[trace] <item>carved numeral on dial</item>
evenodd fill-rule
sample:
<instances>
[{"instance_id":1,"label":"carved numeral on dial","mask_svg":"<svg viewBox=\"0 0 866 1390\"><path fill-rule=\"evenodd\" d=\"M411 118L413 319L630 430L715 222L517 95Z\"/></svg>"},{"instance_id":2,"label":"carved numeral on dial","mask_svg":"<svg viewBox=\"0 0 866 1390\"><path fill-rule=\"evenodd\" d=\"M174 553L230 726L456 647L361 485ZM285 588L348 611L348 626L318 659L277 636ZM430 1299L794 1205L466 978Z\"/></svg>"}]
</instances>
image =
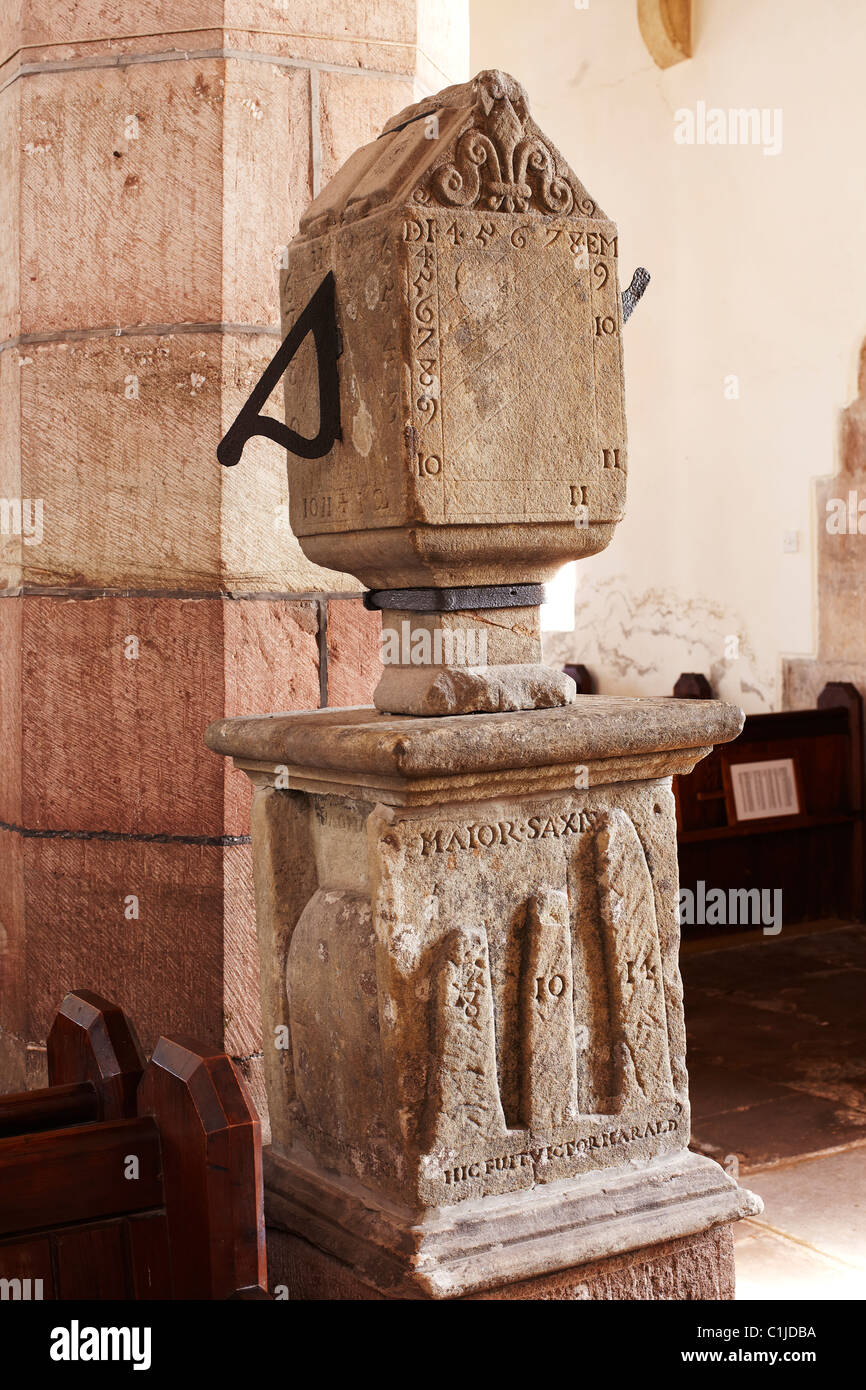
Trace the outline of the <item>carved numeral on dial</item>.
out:
<instances>
[{"instance_id":1,"label":"carved numeral on dial","mask_svg":"<svg viewBox=\"0 0 866 1390\"><path fill-rule=\"evenodd\" d=\"M554 974L548 978L543 976L536 978L536 999L542 1000L548 995L558 999L565 991L565 981L562 975Z\"/></svg>"}]
</instances>

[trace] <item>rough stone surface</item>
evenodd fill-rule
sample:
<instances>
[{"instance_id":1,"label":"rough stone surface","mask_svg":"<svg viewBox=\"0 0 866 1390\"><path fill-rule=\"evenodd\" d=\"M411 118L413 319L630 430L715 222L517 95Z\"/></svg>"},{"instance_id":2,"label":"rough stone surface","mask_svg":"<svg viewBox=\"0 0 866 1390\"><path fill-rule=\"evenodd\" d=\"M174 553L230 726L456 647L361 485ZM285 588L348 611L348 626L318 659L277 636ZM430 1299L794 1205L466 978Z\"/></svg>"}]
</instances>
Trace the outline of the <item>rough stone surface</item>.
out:
<instances>
[{"instance_id":1,"label":"rough stone surface","mask_svg":"<svg viewBox=\"0 0 866 1390\"><path fill-rule=\"evenodd\" d=\"M578 1052L586 1052L587 1030L575 1021L571 936L567 893L544 888L528 901L524 925L519 984L520 1086L518 1115L530 1132L545 1133L578 1120Z\"/></svg>"},{"instance_id":2,"label":"rough stone surface","mask_svg":"<svg viewBox=\"0 0 866 1390\"><path fill-rule=\"evenodd\" d=\"M463 1296L467 1301L486 1300L590 1301L601 1300L733 1300L735 1277L731 1227L723 1226L701 1234L560 1271L554 1275L519 1281L496 1289ZM266 1232L270 1291L285 1290L289 1298L301 1300L381 1300L387 1297L359 1279L346 1266L308 1242L271 1225Z\"/></svg>"},{"instance_id":3,"label":"rough stone surface","mask_svg":"<svg viewBox=\"0 0 866 1390\"><path fill-rule=\"evenodd\" d=\"M382 659L388 665L411 667L428 666L437 667L541 663L542 655L539 611L536 607L464 610L445 613L425 613L386 609L382 611Z\"/></svg>"},{"instance_id":4,"label":"rough stone surface","mask_svg":"<svg viewBox=\"0 0 866 1390\"><path fill-rule=\"evenodd\" d=\"M64 993L82 982L108 998L122 1000L146 1048L151 1048L161 1033L178 1032L221 1044L244 1065L265 1116L262 1043L250 846L30 837L0 829L0 1028L3 1089L11 1089L31 1054L37 1056ZM26 1084L47 1084L31 1077Z\"/></svg>"},{"instance_id":5,"label":"rough stone surface","mask_svg":"<svg viewBox=\"0 0 866 1390\"><path fill-rule=\"evenodd\" d=\"M383 71L421 78L426 89L434 90L448 74L464 72L468 53L468 17L465 5L430 0L370 0L349 20L343 0L303 0L288 7L273 0L201 0L185 5L179 16L176 0L152 0L134 13L119 6L107 7L104 0L60 0L50 8L22 5L21 0L10 0L0 13L0 60L23 47L25 61L151 51L154 37L170 36L175 48L192 53L220 47L340 65L349 77L369 69L372 81Z\"/></svg>"},{"instance_id":6,"label":"rough stone surface","mask_svg":"<svg viewBox=\"0 0 866 1390\"><path fill-rule=\"evenodd\" d=\"M0 353L0 382L7 424L0 446L0 497L42 500L42 534L34 543L4 529L0 534L0 588L14 589L22 584L79 591L106 588L244 593L334 591L358 589L352 577L319 571L303 554L289 527L289 497L284 458L271 442L253 439L239 468L221 470L214 460L217 444L275 352L277 336L258 333L231 337L211 332L112 337L11 347ZM123 469L118 468L118 440L123 440Z\"/></svg>"},{"instance_id":7,"label":"rough stone surface","mask_svg":"<svg viewBox=\"0 0 866 1390\"><path fill-rule=\"evenodd\" d=\"M544 1185L511 1198L471 1200L442 1208L413 1209L381 1201L368 1190L272 1149L265 1156L265 1211L268 1224L303 1238L355 1270L360 1279L388 1297L459 1298L549 1275L594 1261L704 1232L761 1211L760 1199L738 1187L714 1161L684 1151L612 1172L588 1173L573 1182Z\"/></svg>"},{"instance_id":8,"label":"rough stone surface","mask_svg":"<svg viewBox=\"0 0 866 1390\"><path fill-rule=\"evenodd\" d=\"M329 182L358 146L368 140L370 130L380 128L390 116L411 98L412 85L399 76L370 78L328 71L319 74L321 137L321 160L320 179L322 187Z\"/></svg>"},{"instance_id":9,"label":"rough stone surface","mask_svg":"<svg viewBox=\"0 0 866 1390\"><path fill-rule=\"evenodd\" d=\"M376 707L387 712L429 716L550 707L570 702L575 693L570 679L542 664L540 616L538 607L526 607L434 613L419 613L387 609L382 612L381 656L385 668L373 695Z\"/></svg>"},{"instance_id":10,"label":"rough stone surface","mask_svg":"<svg viewBox=\"0 0 866 1390\"><path fill-rule=\"evenodd\" d=\"M744 714L735 706L714 701L584 696L566 708L438 719L393 718L369 708L219 720L208 729L205 740L213 751L235 758L241 767L287 765L287 785L322 791L321 782L354 788L356 796L397 803L420 799L435 791L437 800L463 799L486 780L500 788L511 782L524 794L534 782L573 788L581 768L586 768L590 784L630 780L640 768L643 775L663 776L689 769L714 744L735 738L742 728Z\"/></svg>"},{"instance_id":11,"label":"rough stone surface","mask_svg":"<svg viewBox=\"0 0 866 1390\"><path fill-rule=\"evenodd\" d=\"M248 795L244 781L201 748L201 727L219 711L282 706L302 708L318 703L317 613L314 603L253 600L225 604L211 600L104 598L78 603L39 596L0 600L0 633L11 638L0 650L0 750L8 754L0 803L0 820L32 830L191 836L247 833Z\"/></svg>"},{"instance_id":12,"label":"rough stone surface","mask_svg":"<svg viewBox=\"0 0 866 1390\"><path fill-rule=\"evenodd\" d=\"M327 611L327 702L329 707L368 706L372 703L373 693L382 673L381 654L381 614L365 610L359 600L330 600Z\"/></svg>"},{"instance_id":13,"label":"rough stone surface","mask_svg":"<svg viewBox=\"0 0 866 1390\"><path fill-rule=\"evenodd\" d=\"M575 683L569 676L540 664L505 664L473 667L386 667L374 694L375 706L381 710L419 716L442 716L548 708L571 703L575 698Z\"/></svg>"},{"instance_id":14,"label":"rough stone surface","mask_svg":"<svg viewBox=\"0 0 866 1390\"><path fill-rule=\"evenodd\" d=\"M14 1051L22 1068L27 1035L27 992L21 986L26 977L26 922L24 902L24 847L20 835L6 829L0 829L0 853L4 870L0 876L0 1025L7 1037L6 1052ZM5 1089L14 1089L10 1082Z\"/></svg>"},{"instance_id":15,"label":"rough stone surface","mask_svg":"<svg viewBox=\"0 0 866 1390\"><path fill-rule=\"evenodd\" d=\"M21 740L22 736L21 641L23 610L20 603L0 601L0 766L4 770L0 782L0 823L21 825L22 791L22 771Z\"/></svg>"}]
</instances>

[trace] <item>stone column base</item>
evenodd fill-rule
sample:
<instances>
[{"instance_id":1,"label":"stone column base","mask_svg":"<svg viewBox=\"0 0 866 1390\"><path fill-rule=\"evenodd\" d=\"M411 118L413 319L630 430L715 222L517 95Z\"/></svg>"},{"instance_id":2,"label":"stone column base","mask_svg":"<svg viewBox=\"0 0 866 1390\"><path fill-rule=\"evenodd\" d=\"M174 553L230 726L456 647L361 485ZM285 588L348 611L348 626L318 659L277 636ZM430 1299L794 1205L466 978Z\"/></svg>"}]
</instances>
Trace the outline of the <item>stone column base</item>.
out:
<instances>
[{"instance_id":1,"label":"stone column base","mask_svg":"<svg viewBox=\"0 0 866 1390\"><path fill-rule=\"evenodd\" d=\"M461 1301L486 1300L643 1300L652 1301L733 1300L735 1287L732 1224L726 1224L713 1230L561 1270L554 1274L520 1281L506 1286L464 1295ZM311 1301L387 1301L389 1297L360 1280L350 1268L302 1239L274 1226L267 1226L267 1252L270 1289L286 1288L289 1299Z\"/></svg>"},{"instance_id":2,"label":"stone column base","mask_svg":"<svg viewBox=\"0 0 866 1390\"><path fill-rule=\"evenodd\" d=\"M614 1171L588 1173L574 1181L543 1184L529 1191L415 1212L380 1198L353 1180L312 1167L302 1158L271 1149L265 1154L265 1195L271 1288L285 1284L291 1299L621 1298L718 1299L733 1297L731 1221L761 1210L760 1200L736 1184L715 1162L687 1151Z\"/></svg>"}]
</instances>

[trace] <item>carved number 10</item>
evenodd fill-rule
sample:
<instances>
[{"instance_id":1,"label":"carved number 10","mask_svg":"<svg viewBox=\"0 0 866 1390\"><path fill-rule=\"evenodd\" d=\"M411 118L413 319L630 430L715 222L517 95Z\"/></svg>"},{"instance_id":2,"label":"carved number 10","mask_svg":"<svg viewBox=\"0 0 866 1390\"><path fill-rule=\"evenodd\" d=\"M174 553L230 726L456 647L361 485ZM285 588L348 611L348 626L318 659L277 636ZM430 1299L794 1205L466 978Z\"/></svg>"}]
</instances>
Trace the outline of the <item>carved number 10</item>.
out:
<instances>
[{"instance_id":1,"label":"carved number 10","mask_svg":"<svg viewBox=\"0 0 866 1390\"><path fill-rule=\"evenodd\" d=\"M595 324L595 335L598 336L616 334L616 323L615 319L609 316L596 316L594 320Z\"/></svg>"},{"instance_id":2,"label":"carved number 10","mask_svg":"<svg viewBox=\"0 0 866 1390\"><path fill-rule=\"evenodd\" d=\"M565 980L561 975L557 974L548 979L545 977L537 977L537 984L536 999L541 1000L544 996L545 992L557 997L561 996L565 988Z\"/></svg>"}]
</instances>

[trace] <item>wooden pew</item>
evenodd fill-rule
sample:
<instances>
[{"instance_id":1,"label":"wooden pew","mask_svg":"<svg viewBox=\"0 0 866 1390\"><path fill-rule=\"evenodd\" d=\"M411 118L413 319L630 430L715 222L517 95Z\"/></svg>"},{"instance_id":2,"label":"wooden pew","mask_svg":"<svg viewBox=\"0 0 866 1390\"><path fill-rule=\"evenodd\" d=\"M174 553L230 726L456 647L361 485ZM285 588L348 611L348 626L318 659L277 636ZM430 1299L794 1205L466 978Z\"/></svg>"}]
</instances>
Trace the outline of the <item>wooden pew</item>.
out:
<instances>
[{"instance_id":1,"label":"wooden pew","mask_svg":"<svg viewBox=\"0 0 866 1390\"><path fill-rule=\"evenodd\" d=\"M49 1088L0 1097L0 1297L60 1299L214 1299L267 1296L266 1283L260 1124L238 1073L226 1054L183 1037L161 1038L146 1064L133 1029L119 1008L87 990L66 996L48 1038Z\"/></svg>"},{"instance_id":2,"label":"wooden pew","mask_svg":"<svg viewBox=\"0 0 866 1390\"><path fill-rule=\"evenodd\" d=\"M725 890L754 887L783 890L785 924L825 919L864 920L863 844L864 764L861 696L850 683L830 683L822 690L815 709L748 715L739 739L712 752L688 776L675 778L681 886L695 891L697 881ZM798 814L738 820L732 805L731 767L792 759L801 809ZM696 676L681 676L674 693L699 698L706 692L693 686ZM713 929L692 928L692 935L713 934Z\"/></svg>"}]
</instances>

